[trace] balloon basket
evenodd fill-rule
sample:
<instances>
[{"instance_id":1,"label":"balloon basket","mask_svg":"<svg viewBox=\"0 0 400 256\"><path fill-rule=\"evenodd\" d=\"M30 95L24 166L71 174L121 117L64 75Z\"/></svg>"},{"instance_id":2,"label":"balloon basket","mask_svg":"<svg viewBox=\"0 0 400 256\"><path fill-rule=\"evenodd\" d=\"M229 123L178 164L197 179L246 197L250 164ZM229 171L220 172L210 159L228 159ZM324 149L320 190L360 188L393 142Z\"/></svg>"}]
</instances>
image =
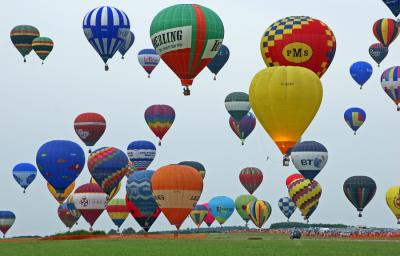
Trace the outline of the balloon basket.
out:
<instances>
[{"instance_id":1,"label":"balloon basket","mask_svg":"<svg viewBox=\"0 0 400 256\"><path fill-rule=\"evenodd\" d=\"M359 211L358 217L362 217L362 213L360 212Z\"/></svg>"},{"instance_id":2,"label":"balloon basket","mask_svg":"<svg viewBox=\"0 0 400 256\"><path fill-rule=\"evenodd\" d=\"M109 71L109 67L106 63L105 67L105 71Z\"/></svg>"},{"instance_id":3,"label":"balloon basket","mask_svg":"<svg viewBox=\"0 0 400 256\"><path fill-rule=\"evenodd\" d=\"M150 74L148 74L148 78L150 78Z\"/></svg>"},{"instance_id":4,"label":"balloon basket","mask_svg":"<svg viewBox=\"0 0 400 256\"><path fill-rule=\"evenodd\" d=\"M25 57L24 56L23 62L26 63L27 62Z\"/></svg>"},{"instance_id":5,"label":"balloon basket","mask_svg":"<svg viewBox=\"0 0 400 256\"><path fill-rule=\"evenodd\" d=\"M397 106L397 111L400 111L400 106Z\"/></svg>"},{"instance_id":6,"label":"balloon basket","mask_svg":"<svg viewBox=\"0 0 400 256\"><path fill-rule=\"evenodd\" d=\"M124 56L122 56L121 59L124 59Z\"/></svg>"},{"instance_id":7,"label":"balloon basket","mask_svg":"<svg viewBox=\"0 0 400 256\"><path fill-rule=\"evenodd\" d=\"M191 92L190 94L190 89L187 87L186 86L183 90L183 95L186 96L190 96Z\"/></svg>"},{"instance_id":8,"label":"balloon basket","mask_svg":"<svg viewBox=\"0 0 400 256\"><path fill-rule=\"evenodd\" d=\"M216 76L214 76L213 80L216 81Z\"/></svg>"}]
</instances>

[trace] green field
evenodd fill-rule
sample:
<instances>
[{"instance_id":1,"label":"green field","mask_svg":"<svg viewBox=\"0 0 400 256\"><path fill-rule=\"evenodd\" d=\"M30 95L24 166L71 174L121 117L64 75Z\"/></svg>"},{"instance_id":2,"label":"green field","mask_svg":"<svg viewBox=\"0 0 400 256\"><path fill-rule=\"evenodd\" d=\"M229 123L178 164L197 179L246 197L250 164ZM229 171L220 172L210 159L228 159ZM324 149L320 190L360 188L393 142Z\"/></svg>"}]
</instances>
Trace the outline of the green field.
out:
<instances>
[{"instance_id":1,"label":"green field","mask_svg":"<svg viewBox=\"0 0 400 256\"><path fill-rule=\"evenodd\" d=\"M106 255L115 256L145 256L149 255L166 256L173 256L204 255L216 256L227 255L231 256L238 255L242 256L247 255L251 256L258 255L273 255L296 256L309 255L323 256L328 255L337 256L341 255L382 256L400 255L400 240L393 240L357 241L333 239L315 239L290 240L285 236L250 234L211 234L205 239L192 240L190 239L135 239L123 240L119 239L111 240L91 240L57 241L0 242L0 255L9 256L81 256L88 256L92 255L101 256ZM248 240L249 237L262 237L264 240Z\"/></svg>"}]
</instances>

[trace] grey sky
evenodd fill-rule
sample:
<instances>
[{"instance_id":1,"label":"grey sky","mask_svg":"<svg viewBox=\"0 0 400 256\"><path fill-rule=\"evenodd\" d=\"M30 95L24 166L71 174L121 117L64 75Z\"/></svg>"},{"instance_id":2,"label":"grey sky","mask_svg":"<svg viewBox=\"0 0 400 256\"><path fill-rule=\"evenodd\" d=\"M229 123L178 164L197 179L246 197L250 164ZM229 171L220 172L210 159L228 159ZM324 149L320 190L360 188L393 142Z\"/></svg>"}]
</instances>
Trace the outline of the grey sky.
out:
<instances>
[{"instance_id":1,"label":"grey sky","mask_svg":"<svg viewBox=\"0 0 400 256\"><path fill-rule=\"evenodd\" d=\"M259 167L264 173L264 181L254 194L260 199L267 200L273 207L268 224L286 219L277 206L278 198L288 195L284 181L289 174L297 172L293 166L282 168L280 152L258 122L243 148L227 123L229 116L224 107L224 96L233 91L247 91L253 75L265 66L259 51L260 36L270 24L281 18L293 15L307 15L324 21L334 31L337 41L337 51L333 63L322 79L324 95L320 110L302 139L322 142L329 150L329 160L323 171L316 177L323 190L318 208L310 219L312 223L326 222L391 227L396 227L395 219L385 202L385 193L389 186L400 184L398 162L397 131L400 126L400 114L381 88L379 78L384 69L398 64L400 39L394 42L380 69L368 56L368 46L376 41L372 33L372 22L383 17L392 17L391 11L379 0L333 1L305 0L301 1L224 1L196 1L214 10L223 20L225 28L224 44L231 50L230 60L220 73L216 82L212 80L212 74L206 69L195 79L191 97L183 97L179 80L163 62L155 69L150 80L138 63L136 55L140 49L150 47L149 30L151 21L158 11L173 4L192 1L144 1L139 4L134 1L26 1L8 1L4 4L0 25L1 63L0 92L0 141L2 146L0 168L0 209L14 211L18 219L7 235L46 234L67 230L56 214L58 204L47 190L45 181L40 174L24 194L11 175L12 166L20 162L35 162L36 150L49 139L69 139L81 143L73 130L73 120L78 113L92 111L102 113L107 121L107 131L96 146L114 146L124 150L131 141L139 139L157 140L145 123L143 116L144 110L151 104L169 104L175 108L176 120L157 152L156 158L150 168L155 169L164 165L185 160L196 160L204 164L207 170L201 202L206 202L214 196L226 195L234 199L247 191L240 185L238 177L240 169L249 166ZM81 27L83 17L89 10L102 5L112 5L122 10L129 16L136 41L123 61L117 53L109 63L110 71L106 73L101 59L87 41ZM10 29L19 24L30 24L36 26L42 35L53 39L56 46L43 67L38 57L30 53L25 64L9 38ZM345 198L341 185L350 175L368 175L376 181L378 188L375 197L366 208L362 219L358 218L356 210ZM368 60L374 67L374 74L361 92L349 75L349 65L358 60ZM356 137L343 120L343 111L352 106L362 107L367 113L367 120ZM94 226L95 230L115 228L105 211ZM173 229L163 215L153 225L152 230ZM239 215L235 212L225 225L243 225ZM78 185L88 182L90 175L86 167L77 180ZM140 228L130 215L122 227ZM88 224L81 217L78 228L88 229ZM182 228L194 227L192 220L187 219ZM302 221L299 211L295 212L292 221ZM124 185L117 197L125 197Z\"/></svg>"}]
</instances>

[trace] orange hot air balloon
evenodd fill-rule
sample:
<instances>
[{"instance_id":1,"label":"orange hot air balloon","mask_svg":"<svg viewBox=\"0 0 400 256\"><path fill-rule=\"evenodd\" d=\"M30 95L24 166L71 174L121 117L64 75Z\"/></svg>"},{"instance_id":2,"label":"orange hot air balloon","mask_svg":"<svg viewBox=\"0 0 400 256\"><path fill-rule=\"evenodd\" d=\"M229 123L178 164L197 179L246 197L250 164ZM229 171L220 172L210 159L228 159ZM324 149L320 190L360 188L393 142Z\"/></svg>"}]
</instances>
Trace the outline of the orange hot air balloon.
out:
<instances>
[{"instance_id":1,"label":"orange hot air balloon","mask_svg":"<svg viewBox=\"0 0 400 256\"><path fill-rule=\"evenodd\" d=\"M196 205L202 192L203 186L203 181L202 177L198 171L192 167L183 165L168 165L158 169L153 175L151 180L153 195L161 210L172 225L175 225L178 230L191 211Z\"/></svg>"}]
</instances>

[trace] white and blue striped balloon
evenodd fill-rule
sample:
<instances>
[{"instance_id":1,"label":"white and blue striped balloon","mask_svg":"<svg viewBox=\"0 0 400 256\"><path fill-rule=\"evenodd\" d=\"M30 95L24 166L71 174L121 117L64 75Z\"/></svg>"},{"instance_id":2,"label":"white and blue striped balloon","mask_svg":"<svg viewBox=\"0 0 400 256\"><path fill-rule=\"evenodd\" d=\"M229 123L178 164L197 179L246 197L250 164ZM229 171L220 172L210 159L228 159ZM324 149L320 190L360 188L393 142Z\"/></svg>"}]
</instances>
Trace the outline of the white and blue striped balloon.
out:
<instances>
[{"instance_id":1,"label":"white and blue striped balloon","mask_svg":"<svg viewBox=\"0 0 400 256\"><path fill-rule=\"evenodd\" d=\"M83 20L83 27L84 33L87 39L103 60L106 65L106 70L108 70L107 60L114 56L114 55L125 41L125 39L130 31L130 23L129 19L125 13L117 8L107 6L103 6L94 9L86 14Z\"/></svg>"},{"instance_id":2,"label":"white and blue striped balloon","mask_svg":"<svg viewBox=\"0 0 400 256\"><path fill-rule=\"evenodd\" d=\"M120 47L118 50L122 56L122 59L124 59L124 56L134 43L135 39L134 33L131 30L127 35L124 42Z\"/></svg>"},{"instance_id":3,"label":"white and blue striped balloon","mask_svg":"<svg viewBox=\"0 0 400 256\"><path fill-rule=\"evenodd\" d=\"M127 150L127 154L130 160L138 171L145 170L147 169L154 159L156 154L156 148L154 144L152 142L144 140L140 140L138 141L134 141L128 145Z\"/></svg>"}]
</instances>

